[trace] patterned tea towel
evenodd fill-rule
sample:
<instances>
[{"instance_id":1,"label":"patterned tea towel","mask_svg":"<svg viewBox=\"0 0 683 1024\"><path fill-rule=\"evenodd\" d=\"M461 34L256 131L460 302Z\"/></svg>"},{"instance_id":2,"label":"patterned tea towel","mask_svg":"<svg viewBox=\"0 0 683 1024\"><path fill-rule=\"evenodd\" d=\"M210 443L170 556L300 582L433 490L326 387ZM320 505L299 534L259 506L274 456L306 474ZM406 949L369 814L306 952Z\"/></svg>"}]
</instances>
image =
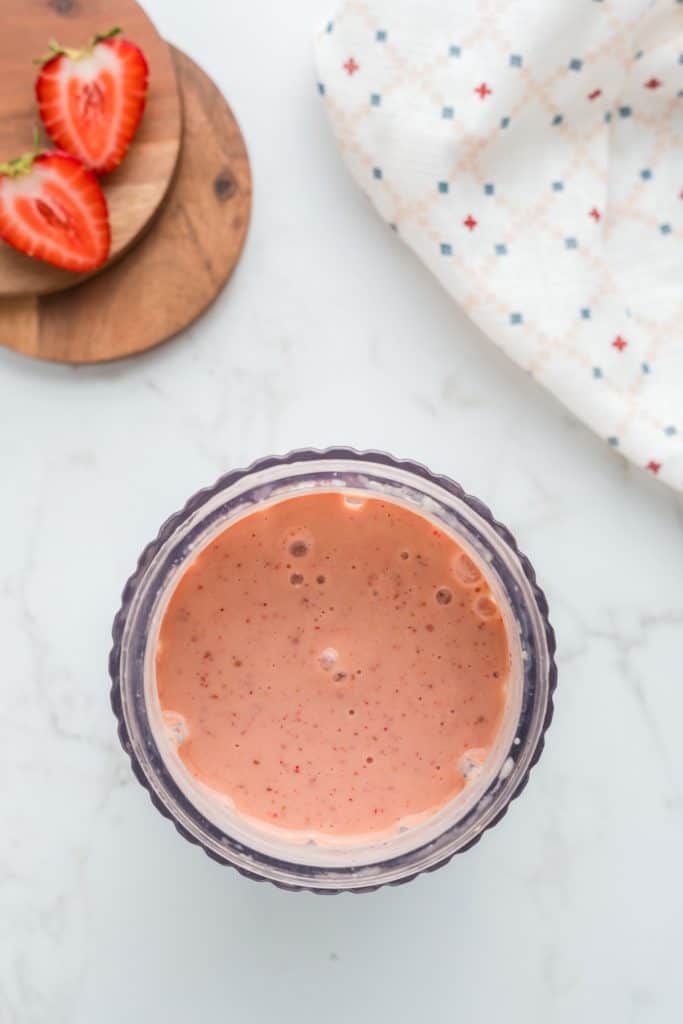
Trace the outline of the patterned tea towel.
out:
<instances>
[{"instance_id":1,"label":"patterned tea towel","mask_svg":"<svg viewBox=\"0 0 683 1024\"><path fill-rule=\"evenodd\" d=\"M437 276L451 295L498 345L616 449L678 490L683 490L683 1L677 0L347 0L316 39L318 85L346 162L384 219Z\"/></svg>"}]
</instances>

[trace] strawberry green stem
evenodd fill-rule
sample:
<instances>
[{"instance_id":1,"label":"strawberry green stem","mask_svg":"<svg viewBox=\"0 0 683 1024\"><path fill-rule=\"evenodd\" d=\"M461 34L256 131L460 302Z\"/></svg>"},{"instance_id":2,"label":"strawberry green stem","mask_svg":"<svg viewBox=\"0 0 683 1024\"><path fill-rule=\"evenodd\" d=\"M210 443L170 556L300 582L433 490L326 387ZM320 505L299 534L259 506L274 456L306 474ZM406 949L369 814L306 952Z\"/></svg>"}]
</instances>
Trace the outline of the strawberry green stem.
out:
<instances>
[{"instance_id":1,"label":"strawberry green stem","mask_svg":"<svg viewBox=\"0 0 683 1024\"><path fill-rule=\"evenodd\" d=\"M0 164L0 176L4 176L12 178L20 177L30 172L35 159L42 150L40 143L40 133L38 127L34 126L33 138L34 144L34 148L30 151L12 160Z\"/></svg>"},{"instance_id":2,"label":"strawberry green stem","mask_svg":"<svg viewBox=\"0 0 683 1024\"><path fill-rule=\"evenodd\" d=\"M119 26L115 26L103 33L99 33L94 36L91 45L94 46L97 42L112 38L122 33L123 29Z\"/></svg>"},{"instance_id":3,"label":"strawberry green stem","mask_svg":"<svg viewBox=\"0 0 683 1024\"><path fill-rule=\"evenodd\" d=\"M35 64L43 65L57 56L64 55L70 59L76 61L80 60L90 55L98 43L114 37L122 32L122 27L116 26L106 31L95 35L91 39L84 47L80 49L61 46L56 40L51 40L48 45L48 53L44 56L34 60Z\"/></svg>"},{"instance_id":4,"label":"strawberry green stem","mask_svg":"<svg viewBox=\"0 0 683 1024\"><path fill-rule=\"evenodd\" d=\"M36 155L33 151L5 163L0 163L0 176L15 178L19 177L30 172Z\"/></svg>"}]
</instances>

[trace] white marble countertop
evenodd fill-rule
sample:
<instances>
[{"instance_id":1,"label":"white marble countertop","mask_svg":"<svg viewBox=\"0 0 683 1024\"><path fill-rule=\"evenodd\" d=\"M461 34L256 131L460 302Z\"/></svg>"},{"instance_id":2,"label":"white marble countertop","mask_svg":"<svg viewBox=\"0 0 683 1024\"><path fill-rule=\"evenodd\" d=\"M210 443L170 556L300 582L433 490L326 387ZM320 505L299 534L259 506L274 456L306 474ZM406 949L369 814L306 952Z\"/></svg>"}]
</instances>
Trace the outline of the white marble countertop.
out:
<instances>
[{"instance_id":1,"label":"white marble countertop","mask_svg":"<svg viewBox=\"0 0 683 1024\"><path fill-rule=\"evenodd\" d=\"M313 1024L381 1021L634 1022L678 1024L683 996L680 952L683 939L683 657L683 504L663 486L622 462L513 366L457 312L438 286L373 214L341 166L314 89L310 36L329 11L322 0L279 6L268 0L233 4L148 0L163 33L203 64L227 94L243 125L254 163L255 213L244 257L228 288L205 317L178 339L134 361L77 370L32 362L0 350L0 445L3 545L0 591L4 664L0 734L0 1023L5 1024L184 1024L189 1020ZM334 443L386 449L458 478L510 525L537 568L558 634L560 681L547 749L523 797L474 850L410 885L361 897L294 896L246 881L181 840L134 779L114 735L106 667L111 622L123 583L162 520L200 486L262 454Z\"/></svg>"}]
</instances>

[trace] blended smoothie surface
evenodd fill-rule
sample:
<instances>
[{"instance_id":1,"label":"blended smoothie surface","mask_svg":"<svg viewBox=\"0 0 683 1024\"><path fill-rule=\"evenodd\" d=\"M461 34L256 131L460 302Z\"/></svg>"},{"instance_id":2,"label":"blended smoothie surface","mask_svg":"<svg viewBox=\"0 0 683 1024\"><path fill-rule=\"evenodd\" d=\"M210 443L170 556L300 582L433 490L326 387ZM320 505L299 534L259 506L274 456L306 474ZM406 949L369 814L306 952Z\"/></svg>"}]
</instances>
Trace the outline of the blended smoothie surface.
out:
<instances>
[{"instance_id":1,"label":"blended smoothie surface","mask_svg":"<svg viewBox=\"0 0 683 1024\"><path fill-rule=\"evenodd\" d=\"M489 754L500 728L506 703L511 657L506 626L484 575L453 538L424 517L392 501L333 491L294 497L263 508L229 526L199 553L183 574L163 616L156 655L156 684L168 735L175 736L179 755L191 776L231 801L239 814L290 831L338 838L384 832L435 812L456 795Z\"/></svg>"}]
</instances>

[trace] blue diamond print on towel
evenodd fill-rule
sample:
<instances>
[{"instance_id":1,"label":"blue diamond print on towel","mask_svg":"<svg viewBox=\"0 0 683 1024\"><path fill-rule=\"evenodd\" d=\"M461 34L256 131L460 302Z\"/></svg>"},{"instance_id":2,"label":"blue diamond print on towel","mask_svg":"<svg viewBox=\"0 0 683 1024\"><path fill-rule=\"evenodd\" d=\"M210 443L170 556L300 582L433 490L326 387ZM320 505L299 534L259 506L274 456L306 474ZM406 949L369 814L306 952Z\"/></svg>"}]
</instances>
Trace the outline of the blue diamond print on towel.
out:
<instances>
[{"instance_id":1,"label":"blue diamond print on towel","mask_svg":"<svg viewBox=\"0 0 683 1024\"><path fill-rule=\"evenodd\" d=\"M661 227L659 229L662 235L667 235L671 233L672 229L671 225L669 223L665 223L659 226Z\"/></svg>"},{"instance_id":2,"label":"blue diamond print on towel","mask_svg":"<svg viewBox=\"0 0 683 1024\"><path fill-rule=\"evenodd\" d=\"M563 115L559 114L558 114L553 117L552 122L551 122L553 126L557 126L563 122Z\"/></svg>"},{"instance_id":3,"label":"blue diamond print on towel","mask_svg":"<svg viewBox=\"0 0 683 1024\"><path fill-rule=\"evenodd\" d=\"M444 106L441 111L441 115L443 119L453 119L454 115L454 108L450 106Z\"/></svg>"},{"instance_id":4,"label":"blue diamond print on towel","mask_svg":"<svg viewBox=\"0 0 683 1024\"><path fill-rule=\"evenodd\" d=\"M511 67L522 67L523 61L522 56L518 54L512 54L509 59L509 63Z\"/></svg>"},{"instance_id":5,"label":"blue diamond print on towel","mask_svg":"<svg viewBox=\"0 0 683 1024\"><path fill-rule=\"evenodd\" d=\"M329 34L333 32L334 28L334 23L335 22L331 21L327 23L326 28L326 32Z\"/></svg>"},{"instance_id":6,"label":"blue diamond print on towel","mask_svg":"<svg viewBox=\"0 0 683 1024\"><path fill-rule=\"evenodd\" d=\"M590 319L591 317L591 313L590 308L585 307L580 310L580 312L582 319Z\"/></svg>"},{"instance_id":7,"label":"blue diamond print on towel","mask_svg":"<svg viewBox=\"0 0 683 1024\"><path fill-rule=\"evenodd\" d=\"M452 255L452 246L448 243L440 243L440 251L443 256L448 256Z\"/></svg>"},{"instance_id":8,"label":"blue diamond print on towel","mask_svg":"<svg viewBox=\"0 0 683 1024\"><path fill-rule=\"evenodd\" d=\"M508 116L501 118L500 124L500 128L505 129L509 126L510 122L510 118Z\"/></svg>"},{"instance_id":9,"label":"blue diamond print on towel","mask_svg":"<svg viewBox=\"0 0 683 1024\"><path fill-rule=\"evenodd\" d=\"M578 240L574 237L566 237L565 240L565 247L568 249L574 249L578 248Z\"/></svg>"},{"instance_id":10,"label":"blue diamond print on towel","mask_svg":"<svg viewBox=\"0 0 683 1024\"><path fill-rule=\"evenodd\" d=\"M484 193L487 195L493 195L495 191L495 186L491 183L486 183L484 186Z\"/></svg>"},{"instance_id":11,"label":"blue diamond print on towel","mask_svg":"<svg viewBox=\"0 0 683 1024\"><path fill-rule=\"evenodd\" d=\"M583 66L583 61L577 58L572 58L569 63L569 69L575 71L580 71Z\"/></svg>"},{"instance_id":12,"label":"blue diamond print on towel","mask_svg":"<svg viewBox=\"0 0 683 1024\"><path fill-rule=\"evenodd\" d=\"M592 374L595 379L601 379L603 376L603 372L601 368L596 366L592 368Z\"/></svg>"},{"instance_id":13,"label":"blue diamond print on towel","mask_svg":"<svg viewBox=\"0 0 683 1024\"><path fill-rule=\"evenodd\" d=\"M650 180L652 177L652 172L649 168L641 169L640 176L643 180Z\"/></svg>"},{"instance_id":14,"label":"blue diamond print on towel","mask_svg":"<svg viewBox=\"0 0 683 1024\"><path fill-rule=\"evenodd\" d=\"M508 251L506 244L502 243L499 243L494 246L495 251L497 255L506 255Z\"/></svg>"},{"instance_id":15,"label":"blue diamond print on towel","mask_svg":"<svg viewBox=\"0 0 683 1024\"><path fill-rule=\"evenodd\" d=\"M604 122L609 124L612 120L612 112L610 111L606 111L604 115Z\"/></svg>"},{"instance_id":16,"label":"blue diamond print on towel","mask_svg":"<svg viewBox=\"0 0 683 1024\"><path fill-rule=\"evenodd\" d=\"M449 183L445 181L439 181L438 184L438 189L439 193L445 194L449 192Z\"/></svg>"},{"instance_id":17,"label":"blue diamond print on towel","mask_svg":"<svg viewBox=\"0 0 683 1024\"><path fill-rule=\"evenodd\" d=\"M627 118L631 116L633 112L631 106L622 106L618 108L619 117L623 118Z\"/></svg>"},{"instance_id":18,"label":"blue diamond print on towel","mask_svg":"<svg viewBox=\"0 0 683 1024\"><path fill-rule=\"evenodd\" d=\"M664 433L668 436L673 436L677 434L677 430L676 426L672 425L668 425L668 426L664 428Z\"/></svg>"},{"instance_id":19,"label":"blue diamond print on towel","mask_svg":"<svg viewBox=\"0 0 683 1024\"><path fill-rule=\"evenodd\" d=\"M372 171L373 177L378 180L382 180L382 172L381 168L377 167L374 167Z\"/></svg>"},{"instance_id":20,"label":"blue diamond print on towel","mask_svg":"<svg viewBox=\"0 0 683 1024\"><path fill-rule=\"evenodd\" d=\"M522 314L518 312L515 312L510 314L509 320L511 325L518 325L523 323L523 318Z\"/></svg>"},{"instance_id":21,"label":"blue diamond print on towel","mask_svg":"<svg viewBox=\"0 0 683 1024\"><path fill-rule=\"evenodd\" d=\"M385 42L387 38L387 34L386 30L377 30L375 39L379 42Z\"/></svg>"},{"instance_id":22,"label":"blue diamond print on towel","mask_svg":"<svg viewBox=\"0 0 683 1024\"><path fill-rule=\"evenodd\" d=\"M381 94L372 93L370 97L370 101L371 105L376 107L381 105Z\"/></svg>"},{"instance_id":23,"label":"blue diamond print on towel","mask_svg":"<svg viewBox=\"0 0 683 1024\"><path fill-rule=\"evenodd\" d=\"M321 96L325 95L325 87L323 83L318 83L317 85L318 91Z\"/></svg>"},{"instance_id":24,"label":"blue diamond print on towel","mask_svg":"<svg viewBox=\"0 0 683 1024\"><path fill-rule=\"evenodd\" d=\"M451 57L458 58L461 56L461 47L457 45L451 45L449 48L449 54Z\"/></svg>"},{"instance_id":25,"label":"blue diamond print on towel","mask_svg":"<svg viewBox=\"0 0 683 1024\"><path fill-rule=\"evenodd\" d=\"M644 362L641 365L641 369L644 374L650 374L651 372L651 368L649 364L650 363Z\"/></svg>"},{"instance_id":26,"label":"blue diamond print on towel","mask_svg":"<svg viewBox=\"0 0 683 1024\"><path fill-rule=\"evenodd\" d=\"M614 436L609 436L607 439L608 444L613 447L617 447L619 443L619 441L618 437Z\"/></svg>"},{"instance_id":27,"label":"blue diamond print on towel","mask_svg":"<svg viewBox=\"0 0 683 1024\"><path fill-rule=\"evenodd\" d=\"M554 181L551 186L554 191L559 192L564 190L564 185L562 181Z\"/></svg>"}]
</instances>

